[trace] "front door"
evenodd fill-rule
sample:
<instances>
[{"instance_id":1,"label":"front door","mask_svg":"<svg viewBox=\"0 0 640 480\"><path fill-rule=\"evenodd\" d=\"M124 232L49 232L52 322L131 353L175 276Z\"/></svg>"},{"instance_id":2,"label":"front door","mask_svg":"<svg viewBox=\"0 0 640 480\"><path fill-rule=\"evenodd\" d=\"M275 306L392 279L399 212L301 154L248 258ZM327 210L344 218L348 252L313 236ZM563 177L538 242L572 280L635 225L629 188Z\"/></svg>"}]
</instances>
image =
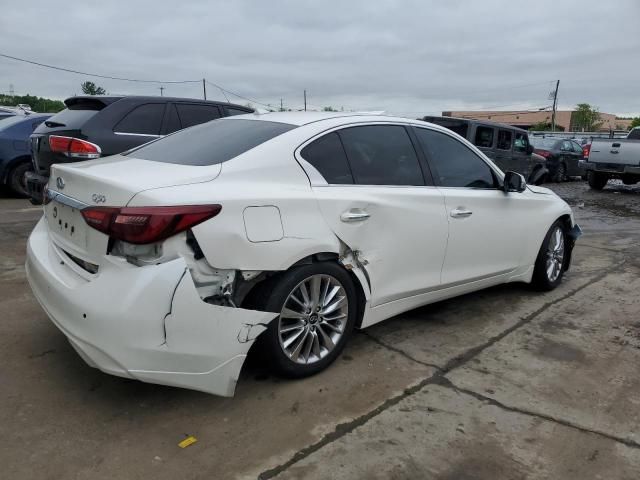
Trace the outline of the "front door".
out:
<instances>
[{"instance_id":1,"label":"front door","mask_svg":"<svg viewBox=\"0 0 640 480\"><path fill-rule=\"evenodd\" d=\"M444 287L505 274L517 268L521 263L524 230L518 226L526 216L526 203L523 195L518 193L505 194L498 186L498 177L482 157L457 139L447 134L424 128L416 128L415 130L431 166L435 181L444 195L449 229L449 236L442 274L442 286Z\"/></svg>"},{"instance_id":2,"label":"front door","mask_svg":"<svg viewBox=\"0 0 640 480\"><path fill-rule=\"evenodd\" d=\"M350 249L354 251L371 285L371 305L376 306L438 288L447 239L448 222L442 193L425 179L422 167L406 126L391 124L368 125L349 127L325 134L300 150L300 157L313 166L328 183L313 182L313 189L326 222L341 241Z\"/></svg>"}]
</instances>

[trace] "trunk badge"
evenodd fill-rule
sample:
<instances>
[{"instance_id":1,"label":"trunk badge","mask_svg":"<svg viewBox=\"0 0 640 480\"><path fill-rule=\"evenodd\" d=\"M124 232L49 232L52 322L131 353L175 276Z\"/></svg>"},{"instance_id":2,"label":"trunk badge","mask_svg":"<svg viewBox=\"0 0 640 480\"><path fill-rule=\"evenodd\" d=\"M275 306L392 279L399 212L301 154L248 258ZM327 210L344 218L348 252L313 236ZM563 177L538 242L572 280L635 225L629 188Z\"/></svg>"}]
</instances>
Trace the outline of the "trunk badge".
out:
<instances>
[{"instance_id":1,"label":"trunk badge","mask_svg":"<svg viewBox=\"0 0 640 480\"><path fill-rule=\"evenodd\" d=\"M65 187L65 183L63 178L61 177L57 177L56 180L56 185L58 189L63 190Z\"/></svg>"},{"instance_id":2,"label":"trunk badge","mask_svg":"<svg viewBox=\"0 0 640 480\"><path fill-rule=\"evenodd\" d=\"M92 200L96 203L102 203L106 202L106 198L104 195L98 194L93 194L92 196Z\"/></svg>"}]
</instances>

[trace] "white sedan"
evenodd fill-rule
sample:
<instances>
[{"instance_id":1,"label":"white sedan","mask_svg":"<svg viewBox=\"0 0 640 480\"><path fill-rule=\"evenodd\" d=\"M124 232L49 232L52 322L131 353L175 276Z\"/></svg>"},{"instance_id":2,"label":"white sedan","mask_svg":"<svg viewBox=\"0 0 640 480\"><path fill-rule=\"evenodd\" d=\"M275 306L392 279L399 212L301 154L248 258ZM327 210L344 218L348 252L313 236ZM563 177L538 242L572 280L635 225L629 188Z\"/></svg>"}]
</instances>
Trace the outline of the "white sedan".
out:
<instances>
[{"instance_id":1,"label":"white sedan","mask_svg":"<svg viewBox=\"0 0 640 480\"><path fill-rule=\"evenodd\" d=\"M109 374L229 396L233 395L241 367L252 344L257 340L275 373L302 377L325 369L340 353L354 328L363 328L419 306L502 283L528 281L544 291L557 287L569 265L571 250L580 231L568 205L548 189L526 185L520 174L502 172L474 146L451 131L429 123L380 115L305 113L248 114L217 120L170 135L116 156L81 163L54 165L45 200L44 215L29 238L26 268L32 290L48 315L86 362Z\"/></svg>"}]
</instances>

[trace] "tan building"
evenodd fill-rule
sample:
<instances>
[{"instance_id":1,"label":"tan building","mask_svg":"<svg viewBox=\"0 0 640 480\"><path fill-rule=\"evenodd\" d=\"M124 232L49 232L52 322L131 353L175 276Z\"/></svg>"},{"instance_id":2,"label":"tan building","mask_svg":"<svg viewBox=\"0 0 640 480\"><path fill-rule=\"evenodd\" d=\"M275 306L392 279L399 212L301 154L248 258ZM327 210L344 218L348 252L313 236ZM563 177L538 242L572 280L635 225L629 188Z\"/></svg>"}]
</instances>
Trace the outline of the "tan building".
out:
<instances>
[{"instance_id":1,"label":"tan building","mask_svg":"<svg viewBox=\"0 0 640 480\"><path fill-rule=\"evenodd\" d=\"M551 124L551 117L552 113L549 111L529 112L525 111L446 111L441 114L446 116L482 120L490 120L496 122L517 126L521 128L528 129L535 124L544 123ZM628 119L621 119L612 114L606 113L600 113L600 131L619 130L628 130L632 120ZM570 131L574 131L572 118L575 111L560 110L556 112L556 124L559 130Z\"/></svg>"}]
</instances>

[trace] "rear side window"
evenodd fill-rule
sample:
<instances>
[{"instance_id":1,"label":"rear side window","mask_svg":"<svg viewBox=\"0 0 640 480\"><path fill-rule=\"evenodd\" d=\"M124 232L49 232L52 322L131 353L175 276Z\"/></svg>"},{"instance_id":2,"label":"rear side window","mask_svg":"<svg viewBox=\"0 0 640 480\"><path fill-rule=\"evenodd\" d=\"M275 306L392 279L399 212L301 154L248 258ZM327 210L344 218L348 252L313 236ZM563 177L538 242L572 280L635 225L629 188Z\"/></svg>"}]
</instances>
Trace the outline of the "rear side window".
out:
<instances>
[{"instance_id":1,"label":"rear side window","mask_svg":"<svg viewBox=\"0 0 640 480\"><path fill-rule=\"evenodd\" d=\"M446 187L489 188L495 188L495 182L493 174L489 166L475 153L460 141L442 133L422 128L416 128L415 132L428 158L438 185Z\"/></svg>"},{"instance_id":2,"label":"rear side window","mask_svg":"<svg viewBox=\"0 0 640 480\"><path fill-rule=\"evenodd\" d=\"M293 129L295 125L257 120L228 120L222 119L210 123L200 124L189 129L180 131L129 151L125 155L142 159L166 163L200 166L218 164L231 159L281 134Z\"/></svg>"},{"instance_id":3,"label":"rear side window","mask_svg":"<svg viewBox=\"0 0 640 480\"><path fill-rule=\"evenodd\" d=\"M425 185L424 178L413 145L407 132L403 126L387 125L369 125L371 126L351 127L339 131L353 175L355 183L365 185L408 185L421 186Z\"/></svg>"},{"instance_id":4,"label":"rear side window","mask_svg":"<svg viewBox=\"0 0 640 480\"><path fill-rule=\"evenodd\" d=\"M322 137L312 142L303 149L300 154L304 159L316 168L329 184L353 184L354 182L341 141L337 133L333 132Z\"/></svg>"},{"instance_id":5,"label":"rear side window","mask_svg":"<svg viewBox=\"0 0 640 480\"><path fill-rule=\"evenodd\" d=\"M241 115L247 114L252 112L250 112L234 108L226 107L227 114L230 116Z\"/></svg>"},{"instance_id":6,"label":"rear side window","mask_svg":"<svg viewBox=\"0 0 640 480\"><path fill-rule=\"evenodd\" d=\"M128 133L152 135L159 135L165 107L165 104L155 103L151 104L144 104L135 108L126 115L114 128L114 132L121 133Z\"/></svg>"},{"instance_id":7,"label":"rear side window","mask_svg":"<svg viewBox=\"0 0 640 480\"><path fill-rule=\"evenodd\" d=\"M176 105L183 129L191 126L204 123L221 117L220 112L217 106L213 106L193 104L178 104Z\"/></svg>"},{"instance_id":8,"label":"rear side window","mask_svg":"<svg viewBox=\"0 0 640 480\"><path fill-rule=\"evenodd\" d=\"M512 136L512 132L507 130L499 130L498 132L497 145L497 149L504 150L511 150Z\"/></svg>"},{"instance_id":9,"label":"rear side window","mask_svg":"<svg viewBox=\"0 0 640 480\"><path fill-rule=\"evenodd\" d=\"M479 126L476 130L474 144L479 147L491 148L493 145L494 129L489 127L485 127Z\"/></svg>"}]
</instances>

